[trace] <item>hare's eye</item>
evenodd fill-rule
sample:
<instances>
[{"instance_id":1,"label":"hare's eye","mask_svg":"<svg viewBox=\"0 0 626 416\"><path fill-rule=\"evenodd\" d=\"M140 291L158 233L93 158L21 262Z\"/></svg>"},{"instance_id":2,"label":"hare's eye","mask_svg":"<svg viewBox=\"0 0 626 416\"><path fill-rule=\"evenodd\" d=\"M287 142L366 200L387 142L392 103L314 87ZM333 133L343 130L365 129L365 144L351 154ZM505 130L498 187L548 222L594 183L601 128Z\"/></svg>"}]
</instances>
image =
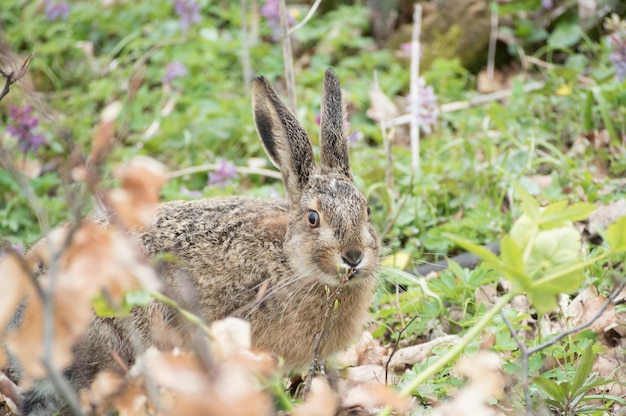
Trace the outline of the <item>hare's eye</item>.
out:
<instances>
[{"instance_id":1,"label":"hare's eye","mask_svg":"<svg viewBox=\"0 0 626 416\"><path fill-rule=\"evenodd\" d=\"M320 220L319 213L313 210L309 210L308 217L308 221L311 228L315 228L319 226L320 224Z\"/></svg>"},{"instance_id":2,"label":"hare's eye","mask_svg":"<svg viewBox=\"0 0 626 416\"><path fill-rule=\"evenodd\" d=\"M368 219L370 219L371 215L371 210L369 206L369 204L366 208L367 214Z\"/></svg>"}]
</instances>

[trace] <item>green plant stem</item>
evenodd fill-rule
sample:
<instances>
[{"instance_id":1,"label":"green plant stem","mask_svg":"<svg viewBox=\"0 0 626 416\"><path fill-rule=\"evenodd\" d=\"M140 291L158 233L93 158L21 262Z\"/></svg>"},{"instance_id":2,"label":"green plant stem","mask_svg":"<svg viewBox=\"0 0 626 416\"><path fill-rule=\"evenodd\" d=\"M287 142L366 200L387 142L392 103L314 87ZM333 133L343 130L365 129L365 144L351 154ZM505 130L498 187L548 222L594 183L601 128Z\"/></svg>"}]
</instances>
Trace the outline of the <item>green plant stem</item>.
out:
<instances>
[{"instance_id":1,"label":"green plant stem","mask_svg":"<svg viewBox=\"0 0 626 416\"><path fill-rule=\"evenodd\" d=\"M186 319L191 323L197 326L202 329L209 338L211 338L211 334L208 326L203 322L201 318L189 311L185 309L172 299L158 292L150 292L151 296L152 296L157 300L174 308L180 312L182 316Z\"/></svg>"},{"instance_id":2,"label":"green plant stem","mask_svg":"<svg viewBox=\"0 0 626 416\"><path fill-rule=\"evenodd\" d=\"M457 358L469 344L473 340L480 335L485 328L493 319L512 299L515 293L509 292L500 298L500 299L465 335L460 342L450 349L446 354L441 357L434 363L429 366L414 379L409 382L400 392L401 397L407 397L420 385L428 379L436 374L448 364ZM379 416L390 416L392 408L387 406L379 414Z\"/></svg>"}]
</instances>

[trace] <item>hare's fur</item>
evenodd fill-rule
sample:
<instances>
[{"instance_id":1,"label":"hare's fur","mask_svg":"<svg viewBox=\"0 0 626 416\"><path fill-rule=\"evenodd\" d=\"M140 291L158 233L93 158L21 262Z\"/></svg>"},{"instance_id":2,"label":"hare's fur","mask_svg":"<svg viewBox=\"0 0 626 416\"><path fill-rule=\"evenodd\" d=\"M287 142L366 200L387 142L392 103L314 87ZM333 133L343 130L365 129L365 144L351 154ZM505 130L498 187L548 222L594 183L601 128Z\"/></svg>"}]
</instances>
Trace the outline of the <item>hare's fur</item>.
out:
<instances>
[{"instance_id":1,"label":"hare's fur","mask_svg":"<svg viewBox=\"0 0 626 416\"><path fill-rule=\"evenodd\" d=\"M327 293L337 288L346 272L352 276L341 290L336 306L334 319L319 347L319 358L324 359L330 354L344 348L358 336L367 318L367 309L373 292L380 248L378 237L370 225L367 202L352 183L339 80L329 69L325 74L321 114L320 164L316 166L308 136L293 114L280 100L268 81L259 77L253 85L255 123L267 153L281 172L288 199L265 200L242 197L217 198L192 201L178 201L162 204L151 227L137 235L147 255L172 254L176 261L163 261L159 271L165 280L166 294L185 302L207 322L235 314L251 322L253 347L283 356L287 368L304 368L312 361L315 336L320 333L328 306ZM135 310L129 320L95 318L83 342L76 346L76 362L66 373L77 387L91 380L97 371L105 367L116 368L110 357L113 350L123 362L133 363L135 351L153 343L165 349L190 343L188 324L167 307L155 302L147 308ZM45 401L55 403L45 382L26 395L26 407L36 414Z\"/></svg>"}]
</instances>

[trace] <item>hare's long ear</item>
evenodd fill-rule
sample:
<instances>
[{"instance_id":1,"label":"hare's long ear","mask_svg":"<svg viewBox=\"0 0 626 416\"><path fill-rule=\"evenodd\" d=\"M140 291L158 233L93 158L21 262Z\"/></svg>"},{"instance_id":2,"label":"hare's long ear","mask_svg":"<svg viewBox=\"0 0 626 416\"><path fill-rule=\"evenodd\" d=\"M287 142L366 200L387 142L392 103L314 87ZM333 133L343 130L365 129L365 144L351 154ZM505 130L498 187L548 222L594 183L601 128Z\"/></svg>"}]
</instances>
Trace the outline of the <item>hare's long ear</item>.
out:
<instances>
[{"instance_id":1,"label":"hare's long ear","mask_svg":"<svg viewBox=\"0 0 626 416\"><path fill-rule=\"evenodd\" d=\"M352 179L349 160L349 145L346 136L345 128L346 124L344 116L340 82L333 70L329 68L326 70L324 78L320 122L320 148L321 164L344 175L347 179Z\"/></svg>"},{"instance_id":2,"label":"hare's long ear","mask_svg":"<svg viewBox=\"0 0 626 416\"><path fill-rule=\"evenodd\" d=\"M253 110L256 127L265 149L272 162L280 169L289 199L295 204L299 203L302 193L305 188L314 169L314 160L312 148L307 134L291 111L282 103L277 94L268 81L263 77L258 77L253 84Z\"/></svg>"}]
</instances>

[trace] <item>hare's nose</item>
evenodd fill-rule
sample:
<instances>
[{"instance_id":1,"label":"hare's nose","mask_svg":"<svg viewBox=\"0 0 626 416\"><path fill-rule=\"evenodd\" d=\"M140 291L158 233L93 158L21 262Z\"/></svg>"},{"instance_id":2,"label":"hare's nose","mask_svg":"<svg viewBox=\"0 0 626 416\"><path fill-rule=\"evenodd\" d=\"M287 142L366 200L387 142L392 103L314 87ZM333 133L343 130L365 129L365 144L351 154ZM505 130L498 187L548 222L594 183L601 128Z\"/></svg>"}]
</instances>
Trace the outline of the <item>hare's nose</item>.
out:
<instances>
[{"instance_id":1,"label":"hare's nose","mask_svg":"<svg viewBox=\"0 0 626 416\"><path fill-rule=\"evenodd\" d=\"M355 267L359 265L359 264L363 258L363 250L356 248L350 248L352 249L345 250L342 254L342 259L347 265L351 267Z\"/></svg>"}]
</instances>

